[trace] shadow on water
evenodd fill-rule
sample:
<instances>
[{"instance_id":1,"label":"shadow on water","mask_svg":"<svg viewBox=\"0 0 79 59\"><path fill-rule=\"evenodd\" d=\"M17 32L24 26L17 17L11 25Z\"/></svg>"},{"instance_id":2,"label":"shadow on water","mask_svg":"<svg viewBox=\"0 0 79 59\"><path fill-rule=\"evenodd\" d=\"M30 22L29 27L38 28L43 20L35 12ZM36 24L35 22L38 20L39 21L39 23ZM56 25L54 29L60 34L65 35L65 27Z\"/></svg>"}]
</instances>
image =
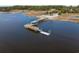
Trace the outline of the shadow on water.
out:
<instances>
[{"instance_id":1,"label":"shadow on water","mask_svg":"<svg viewBox=\"0 0 79 59\"><path fill-rule=\"evenodd\" d=\"M24 52L55 52L53 53L60 52L60 53L67 52L65 53L70 52L79 52L79 24L69 22L53 21L44 22L41 24L39 24L39 27L44 30L47 31L49 31L47 30L51 31L51 35L47 36L46 36L42 34L33 32L26 29L24 27L25 24L30 22L31 21L37 19L34 17L24 16L24 15L20 13L14 14L2 14L4 13L0 14L0 52L18 52L18 53L22 52L26 53Z\"/></svg>"}]
</instances>

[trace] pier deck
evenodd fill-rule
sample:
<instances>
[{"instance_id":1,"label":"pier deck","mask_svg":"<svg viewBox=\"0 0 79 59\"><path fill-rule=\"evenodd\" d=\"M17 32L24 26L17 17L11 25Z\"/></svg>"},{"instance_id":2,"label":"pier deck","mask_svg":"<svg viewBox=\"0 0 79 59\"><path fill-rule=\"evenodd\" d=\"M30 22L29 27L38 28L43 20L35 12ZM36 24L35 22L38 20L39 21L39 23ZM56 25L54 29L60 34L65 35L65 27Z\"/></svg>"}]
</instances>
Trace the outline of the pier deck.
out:
<instances>
[{"instance_id":1,"label":"pier deck","mask_svg":"<svg viewBox=\"0 0 79 59\"><path fill-rule=\"evenodd\" d=\"M27 24L25 25L24 26L24 27L33 31L38 31L39 29L39 27L38 27L33 24Z\"/></svg>"},{"instance_id":2,"label":"pier deck","mask_svg":"<svg viewBox=\"0 0 79 59\"><path fill-rule=\"evenodd\" d=\"M47 20L44 19L47 19L42 17L37 20L35 20L29 23L30 24L25 24L24 27L28 29L36 32L40 32L42 34L46 35L50 35L50 33L43 31L38 27L36 23L42 22Z\"/></svg>"}]
</instances>

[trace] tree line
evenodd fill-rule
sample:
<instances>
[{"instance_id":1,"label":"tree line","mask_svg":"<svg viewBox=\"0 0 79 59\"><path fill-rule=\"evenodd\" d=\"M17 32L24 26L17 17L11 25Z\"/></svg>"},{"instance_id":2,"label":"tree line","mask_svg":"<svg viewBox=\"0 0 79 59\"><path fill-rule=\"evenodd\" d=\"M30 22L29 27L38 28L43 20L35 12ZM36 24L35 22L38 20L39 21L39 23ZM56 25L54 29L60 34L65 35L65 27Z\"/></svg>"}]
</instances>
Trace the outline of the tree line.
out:
<instances>
[{"instance_id":1,"label":"tree line","mask_svg":"<svg viewBox=\"0 0 79 59\"><path fill-rule=\"evenodd\" d=\"M55 9L59 11L61 13L79 13L79 6L68 6L56 5L53 6L51 5L47 6L16 6L4 7L0 7L0 11L5 11L3 12L7 11L8 12L12 10L46 10Z\"/></svg>"}]
</instances>

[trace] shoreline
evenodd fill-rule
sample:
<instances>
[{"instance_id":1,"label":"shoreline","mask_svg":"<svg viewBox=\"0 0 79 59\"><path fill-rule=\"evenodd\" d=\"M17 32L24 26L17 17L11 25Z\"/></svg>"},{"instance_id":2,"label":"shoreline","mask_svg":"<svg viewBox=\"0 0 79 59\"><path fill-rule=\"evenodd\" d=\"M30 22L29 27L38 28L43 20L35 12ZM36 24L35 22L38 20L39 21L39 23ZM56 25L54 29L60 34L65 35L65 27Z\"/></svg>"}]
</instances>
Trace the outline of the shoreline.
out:
<instances>
[{"instance_id":1,"label":"shoreline","mask_svg":"<svg viewBox=\"0 0 79 59\"><path fill-rule=\"evenodd\" d=\"M56 17L50 16L53 18L48 20L56 20L63 21L67 21L72 22L79 23L79 17L75 17L75 16L79 16L79 13L63 13L63 14ZM31 16L35 16L38 18L40 17L37 17L38 16L46 15L45 14L46 11L42 12L44 11L40 12L42 11L37 12L39 11L31 11L30 13L30 11L26 14L25 15ZM40 13L40 14L39 15L39 13Z\"/></svg>"},{"instance_id":2,"label":"shoreline","mask_svg":"<svg viewBox=\"0 0 79 59\"><path fill-rule=\"evenodd\" d=\"M62 21L67 21L72 22L79 23L79 12L78 14L76 13L70 13L72 14L69 13L67 14L60 15L54 19ZM76 18L76 16L77 16L77 17Z\"/></svg>"},{"instance_id":3,"label":"shoreline","mask_svg":"<svg viewBox=\"0 0 79 59\"><path fill-rule=\"evenodd\" d=\"M79 13L63 13L62 15L58 15L57 17L50 16L53 18L48 20L54 20L63 21L67 21L72 22L79 23L79 17L75 17L75 16L79 16ZM26 17L26 15L29 16L34 16L38 18L41 18L38 16L46 15L46 12L48 11L40 11L28 10L22 11L24 10L18 10L20 11L16 10L11 10L13 11L5 12L0 11L0 13L9 13L13 14L18 13L23 13Z\"/></svg>"}]
</instances>

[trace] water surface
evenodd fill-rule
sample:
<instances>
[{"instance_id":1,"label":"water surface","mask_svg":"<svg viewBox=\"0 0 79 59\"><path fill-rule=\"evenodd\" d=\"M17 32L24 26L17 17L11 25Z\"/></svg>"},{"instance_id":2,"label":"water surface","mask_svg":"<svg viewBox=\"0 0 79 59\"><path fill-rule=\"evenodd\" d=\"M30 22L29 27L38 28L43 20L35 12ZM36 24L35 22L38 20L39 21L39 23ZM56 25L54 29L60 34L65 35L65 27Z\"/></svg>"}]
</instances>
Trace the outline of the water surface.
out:
<instances>
[{"instance_id":1,"label":"water surface","mask_svg":"<svg viewBox=\"0 0 79 59\"><path fill-rule=\"evenodd\" d=\"M32 17L26 16L21 13L12 14L8 13L0 13L0 52L79 52L79 24L74 23L70 22L54 21L50 21L44 22L40 24L39 25L40 28L45 31L50 31L51 35L49 36L44 35L39 33L37 33L30 31L29 30L24 28L24 25L31 22L32 21L37 19L34 17Z\"/></svg>"}]
</instances>

